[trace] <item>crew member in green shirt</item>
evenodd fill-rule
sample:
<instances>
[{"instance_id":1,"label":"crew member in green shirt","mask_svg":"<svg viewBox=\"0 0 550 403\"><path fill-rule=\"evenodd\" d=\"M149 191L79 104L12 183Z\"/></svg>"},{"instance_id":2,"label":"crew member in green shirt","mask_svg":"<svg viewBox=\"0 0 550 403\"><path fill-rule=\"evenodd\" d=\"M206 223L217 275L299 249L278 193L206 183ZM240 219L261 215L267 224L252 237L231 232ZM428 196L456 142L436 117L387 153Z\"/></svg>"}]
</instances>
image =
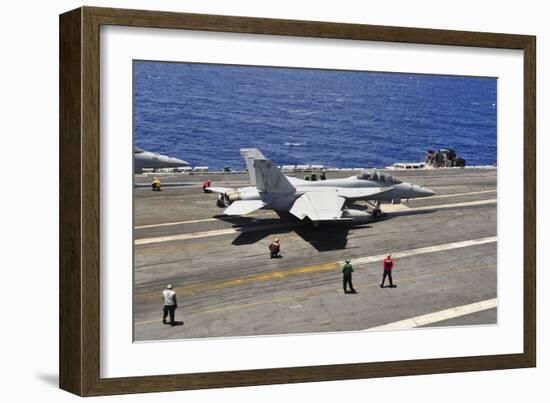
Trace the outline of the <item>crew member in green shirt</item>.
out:
<instances>
[{"instance_id":1,"label":"crew member in green shirt","mask_svg":"<svg viewBox=\"0 0 550 403\"><path fill-rule=\"evenodd\" d=\"M356 292L352 284L352 272L354 271L349 259L346 259L344 265L342 269L343 277L343 286L345 294L352 293L350 294L355 294ZM349 285L350 290L348 293L347 287Z\"/></svg>"}]
</instances>

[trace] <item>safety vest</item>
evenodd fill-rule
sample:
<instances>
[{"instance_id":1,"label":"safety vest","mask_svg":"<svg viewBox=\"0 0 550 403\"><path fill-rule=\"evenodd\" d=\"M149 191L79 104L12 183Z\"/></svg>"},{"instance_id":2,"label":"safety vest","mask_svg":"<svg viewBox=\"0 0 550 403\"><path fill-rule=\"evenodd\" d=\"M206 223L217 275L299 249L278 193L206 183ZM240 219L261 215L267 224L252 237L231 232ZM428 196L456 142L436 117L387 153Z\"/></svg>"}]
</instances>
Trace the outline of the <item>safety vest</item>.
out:
<instances>
[{"instance_id":1,"label":"safety vest","mask_svg":"<svg viewBox=\"0 0 550 403\"><path fill-rule=\"evenodd\" d=\"M389 258L385 258L383 262L383 268L386 270L392 270L394 265L393 259Z\"/></svg>"},{"instance_id":2,"label":"safety vest","mask_svg":"<svg viewBox=\"0 0 550 403\"><path fill-rule=\"evenodd\" d=\"M354 271L352 265L348 263L347 263L343 266L342 271L343 274L349 275Z\"/></svg>"}]
</instances>

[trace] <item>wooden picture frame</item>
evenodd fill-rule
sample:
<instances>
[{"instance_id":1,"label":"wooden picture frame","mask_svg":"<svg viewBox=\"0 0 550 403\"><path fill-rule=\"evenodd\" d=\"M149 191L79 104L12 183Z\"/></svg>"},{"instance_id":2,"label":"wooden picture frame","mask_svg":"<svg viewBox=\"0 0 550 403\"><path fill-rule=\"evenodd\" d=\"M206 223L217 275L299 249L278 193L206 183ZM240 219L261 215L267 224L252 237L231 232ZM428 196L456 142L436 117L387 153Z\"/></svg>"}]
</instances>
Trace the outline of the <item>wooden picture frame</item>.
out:
<instances>
[{"instance_id":1,"label":"wooden picture frame","mask_svg":"<svg viewBox=\"0 0 550 403\"><path fill-rule=\"evenodd\" d=\"M83 7L60 15L60 296L60 388L81 396L103 395L320 381L532 367L536 365L536 144L535 136L536 91L536 42L534 36L319 22L101 8ZM119 378L100 378L100 371L99 259L100 237L100 178L99 115L100 29L102 25L160 28L359 40L523 50L524 54L524 197L523 294L524 301L523 354L512 354L335 365L331 365Z\"/></svg>"}]
</instances>

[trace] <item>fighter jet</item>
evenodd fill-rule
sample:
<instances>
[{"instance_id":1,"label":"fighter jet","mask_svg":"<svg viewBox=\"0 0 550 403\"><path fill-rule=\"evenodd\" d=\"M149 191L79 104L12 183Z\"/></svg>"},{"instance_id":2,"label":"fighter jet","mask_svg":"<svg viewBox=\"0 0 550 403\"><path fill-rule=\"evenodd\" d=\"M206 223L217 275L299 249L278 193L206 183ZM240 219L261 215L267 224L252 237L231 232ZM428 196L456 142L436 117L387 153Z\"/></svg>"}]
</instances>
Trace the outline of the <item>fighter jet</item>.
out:
<instances>
[{"instance_id":1,"label":"fighter jet","mask_svg":"<svg viewBox=\"0 0 550 403\"><path fill-rule=\"evenodd\" d=\"M152 152L146 151L137 147L134 147L134 173L141 173L143 169L147 168L151 168L156 169L161 168L180 167L189 166L190 164L186 161Z\"/></svg>"},{"instance_id":2,"label":"fighter jet","mask_svg":"<svg viewBox=\"0 0 550 403\"><path fill-rule=\"evenodd\" d=\"M241 188L209 187L210 191L219 193L218 206L228 207L224 210L224 215L245 215L259 209L267 209L282 213L287 212L301 220L309 220L315 225L324 222L351 221L371 217L379 220L383 215L380 204L389 203L398 204L404 199L427 197L436 193L424 187L400 181L388 174L373 170L363 172L346 178L311 181L285 176L273 162L265 157L258 149L240 149L240 154L244 157L250 177L251 186ZM358 204L363 200L367 206Z\"/></svg>"}]
</instances>

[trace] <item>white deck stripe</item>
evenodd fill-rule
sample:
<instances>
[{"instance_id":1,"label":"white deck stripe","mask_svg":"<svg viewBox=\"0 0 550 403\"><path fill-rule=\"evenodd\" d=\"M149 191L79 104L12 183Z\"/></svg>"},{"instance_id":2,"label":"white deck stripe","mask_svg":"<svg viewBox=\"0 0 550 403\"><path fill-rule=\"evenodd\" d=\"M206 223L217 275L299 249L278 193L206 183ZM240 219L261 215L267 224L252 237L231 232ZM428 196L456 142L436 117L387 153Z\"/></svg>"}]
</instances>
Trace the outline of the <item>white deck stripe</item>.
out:
<instances>
[{"instance_id":1,"label":"white deck stripe","mask_svg":"<svg viewBox=\"0 0 550 403\"><path fill-rule=\"evenodd\" d=\"M494 190L490 190L474 192L458 193L454 194L440 195L431 196L427 199L445 198L452 197L457 197L471 195L476 195L490 193L498 191L495 188Z\"/></svg>"},{"instance_id":2,"label":"white deck stripe","mask_svg":"<svg viewBox=\"0 0 550 403\"><path fill-rule=\"evenodd\" d=\"M219 221L219 218L209 218L207 219L201 219L184 221L163 223L138 226L134 227L136 229L140 229L160 227L195 223L215 221ZM266 215L272 215L276 214L270 211L266 211L261 214L249 214L245 217L260 217Z\"/></svg>"},{"instance_id":3,"label":"white deck stripe","mask_svg":"<svg viewBox=\"0 0 550 403\"><path fill-rule=\"evenodd\" d=\"M171 222L156 224L144 225L140 226L136 226L133 228L138 229L153 228L158 227L171 226L185 224L197 223L202 222L217 221L217 219L215 218L209 218L207 219L202 219L185 221Z\"/></svg>"},{"instance_id":4,"label":"white deck stripe","mask_svg":"<svg viewBox=\"0 0 550 403\"><path fill-rule=\"evenodd\" d=\"M150 238L141 239L135 240L134 245L140 245L158 243L173 241L178 241L198 238L216 236L231 234L236 233L235 229L230 228L230 229L215 230L209 231L190 233L173 235L169 236Z\"/></svg>"},{"instance_id":5,"label":"white deck stripe","mask_svg":"<svg viewBox=\"0 0 550 403\"><path fill-rule=\"evenodd\" d=\"M427 325L458 317L483 311L497 307L497 298L493 298L475 303L469 304L448 309L407 319L371 328L364 330L373 331L401 330L410 329Z\"/></svg>"},{"instance_id":6,"label":"white deck stripe","mask_svg":"<svg viewBox=\"0 0 550 403\"><path fill-rule=\"evenodd\" d=\"M463 207L480 205L493 204L497 203L497 199L478 200L478 201L463 202L448 204L439 205L427 206L411 208L406 211L412 210L416 210L417 211L421 210L438 209L442 209L458 207Z\"/></svg>"},{"instance_id":7,"label":"white deck stripe","mask_svg":"<svg viewBox=\"0 0 550 403\"><path fill-rule=\"evenodd\" d=\"M471 240L462 241L445 244L413 249L404 251L392 252L393 259L413 256L430 253L452 250L453 249L463 248L490 243L497 242L497 236L492 236L488 237ZM355 258L352 263L355 265L365 264L382 261L386 257L386 253L381 255L371 256L360 258Z\"/></svg>"},{"instance_id":8,"label":"white deck stripe","mask_svg":"<svg viewBox=\"0 0 550 403\"><path fill-rule=\"evenodd\" d=\"M431 205L411 208L403 204L389 205L382 207L382 210L389 213L397 212L428 211L436 209L440 210L461 207L477 206L484 205L493 204L497 203L497 199L485 199L487 200L482 200L463 202L446 204L438 205Z\"/></svg>"},{"instance_id":9,"label":"white deck stripe","mask_svg":"<svg viewBox=\"0 0 550 403\"><path fill-rule=\"evenodd\" d=\"M233 228L200 232L189 233L167 236L141 239L135 240L134 244L138 245L176 241L224 235L239 233L244 233L248 232L289 227L294 226L289 223L280 223L282 224L263 225L259 225L252 227L249 229L246 228L239 230Z\"/></svg>"},{"instance_id":10,"label":"white deck stripe","mask_svg":"<svg viewBox=\"0 0 550 403\"><path fill-rule=\"evenodd\" d=\"M159 227L179 225L196 223L205 222L216 221L219 219L213 218L209 218L205 219L201 219L184 221L170 222L155 224L143 225L133 227L136 229L142 229ZM440 195L432 196L425 199L443 198L452 197L456 197L468 195L472 195L496 192L496 188L495 190L483 191L477 192L461 193L445 195ZM270 212L266 212L263 214L273 214ZM247 215L248 217L252 217L257 215ZM496 200L495 198L491 200Z\"/></svg>"}]
</instances>

